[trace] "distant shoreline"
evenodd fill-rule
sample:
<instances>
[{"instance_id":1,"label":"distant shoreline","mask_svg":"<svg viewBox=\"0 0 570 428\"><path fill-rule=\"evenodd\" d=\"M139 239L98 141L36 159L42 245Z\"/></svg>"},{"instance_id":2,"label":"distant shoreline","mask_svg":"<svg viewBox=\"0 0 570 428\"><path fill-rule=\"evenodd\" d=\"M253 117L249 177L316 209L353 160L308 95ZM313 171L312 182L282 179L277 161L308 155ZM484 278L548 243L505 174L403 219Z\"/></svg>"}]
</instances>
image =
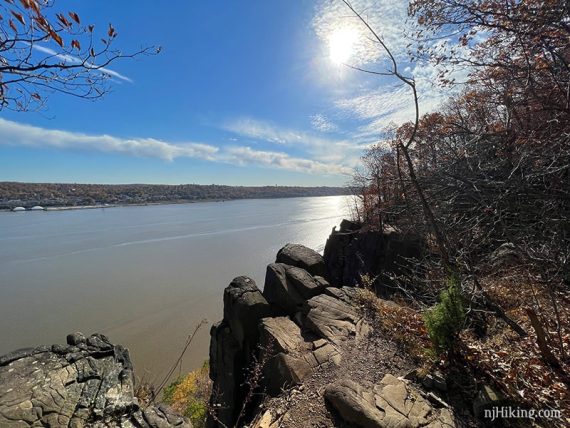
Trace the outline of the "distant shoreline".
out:
<instances>
[{"instance_id":1,"label":"distant shoreline","mask_svg":"<svg viewBox=\"0 0 570 428\"><path fill-rule=\"evenodd\" d=\"M352 189L346 186L339 187L329 186L304 187L300 186L240 186L187 184L177 185L120 184L116 185L100 184L38 183L6 182L0 182L0 210L10 210L23 211L32 208L39 211L43 208L48 210L91 209L119 206L191 203L198 202L213 202L231 200L254 199L267 199L301 197L336 196L352 194Z\"/></svg>"},{"instance_id":2,"label":"distant shoreline","mask_svg":"<svg viewBox=\"0 0 570 428\"><path fill-rule=\"evenodd\" d=\"M302 198L332 197L333 196L351 196L348 194L344 195L325 195L289 196L256 198L213 199L193 200L168 201L164 201L140 203L102 204L92 205L62 206L51 206L45 207L41 210L32 210L26 207L25 211L14 211L8 208L0 208L0 212L53 212L79 210L104 209L110 208L133 207L164 205L177 205L214 202L225 202L251 200L287 199Z\"/></svg>"}]
</instances>

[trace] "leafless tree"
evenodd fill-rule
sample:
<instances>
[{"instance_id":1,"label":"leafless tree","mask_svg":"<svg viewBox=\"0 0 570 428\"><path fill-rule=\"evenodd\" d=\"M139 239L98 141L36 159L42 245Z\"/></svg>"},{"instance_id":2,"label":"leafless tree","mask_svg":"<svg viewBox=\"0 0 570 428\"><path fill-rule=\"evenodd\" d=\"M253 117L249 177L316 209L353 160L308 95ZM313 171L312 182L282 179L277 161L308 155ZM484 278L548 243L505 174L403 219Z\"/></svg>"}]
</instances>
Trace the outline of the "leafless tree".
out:
<instances>
[{"instance_id":1,"label":"leafless tree","mask_svg":"<svg viewBox=\"0 0 570 428\"><path fill-rule=\"evenodd\" d=\"M38 109L45 105L46 97L52 93L61 93L85 99L98 99L110 90L110 80L127 78L108 68L118 60L156 53L160 50L154 47L143 47L127 54L114 47L118 32L111 24L99 35L94 26L82 23L81 17L73 11L59 12L54 10L54 0L0 0L0 110L5 109L20 111Z\"/></svg>"}]
</instances>

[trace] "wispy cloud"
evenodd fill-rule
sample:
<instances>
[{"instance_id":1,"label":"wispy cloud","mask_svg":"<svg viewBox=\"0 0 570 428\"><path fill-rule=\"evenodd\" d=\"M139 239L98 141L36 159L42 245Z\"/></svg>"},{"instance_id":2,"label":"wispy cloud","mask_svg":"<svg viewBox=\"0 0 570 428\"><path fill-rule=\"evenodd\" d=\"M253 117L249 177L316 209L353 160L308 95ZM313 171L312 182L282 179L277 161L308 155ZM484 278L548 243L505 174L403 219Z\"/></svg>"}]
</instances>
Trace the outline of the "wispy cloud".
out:
<instances>
[{"instance_id":1,"label":"wispy cloud","mask_svg":"<svg viewBox=\"0 0 570 428\"><path fill-rule=\"evenodd\" d=\"M297 149L307 152L310 157L319 161L329 163L340 163L345 166L352 166L356 165L360 156L364 146L358 142L350 139L338 139L327 136L321 136L306 132L279 126L272 123L251 118L242 118L229 121L223 125L223 129L227 130L240 136L280 146L291 146Z\"/></svg>"},{"instance_id":2,"label":"wispy cloud","mask_svg":"<svg viewBox=\"0 0 570 428\"><path fill-rule=\"evenodd\" d=\"M65 62L74 64L78 64L84 62L79 58L70 54L59 53L52 49L41 45L36 44L32 45L33 49L38 51L49 55L59 59ZM126 82L133 83L132 79L113 70L108 68L103 67L99 67L95 64L90 62L85 62L85 67L90 68L97 69L97 71L115 78Z\"/></svg>"},{"instance_id":3,"label":"wispy cloud","mask_svg":"<svg viewBox=\"0 0 570 428\"><path fill-rule=\"evenodd\" d=\"M228 148L226 152L228 159L231 163L246 164L254 164L301 172L307 172L317 174L343 174L348 175L352 174L353 169L349 167L335 164L329 164L314 160L293 157L288 154L283 152L279 152L255 150L250 147L235 147Z\"/></svg>"},{"instance_id":4,"label":"wispy cloud","mask_svg":"<svg viewBox=\"0 0 570 428\"><path fill-rule=\"evenodd\" d=\"M278 128L269 123L251 118L237 118L239 119L230 120L223 124L222 128L226 130L239 135L272 143L279 144L308 144L306 136L302 133L291 130Z\"/></svg>"},{"instance_id":5,"label":"wispy cloud","mask_svg":"<svg viewBox=\"0 0 570 428\"><path fill-rule=\"evenodd\" d=\"M208 144L191 142L175 144L152 138L121 138L108 135L91 135L60 130L53 130L10 121L0 118L0 145L36 147L46 147L71 150L76 149L118 153L135 156L158 158L170 161L182 157L206 159L214 160L214 155L220 150L216 147Z\"/></svg>"},{"instance_id":6,"label":"wispy cloud","mask_svg":"<svg viewBox=\"0 0 570 428\"><path fill-rule=\"evenodd\" d=\"M308 132L283 127L270 122L265 121L252 118L241 118L228 121L221 128L241 136L274 144L288 146L296 146L310 148L327 147L330 149L336 147L347 147L351 145L348 141L316 135Z\"/></svg>"},{"instance_id":7,"label":"wispy cloud","mask_svg":"<svg viewBox=\"0 0 570 428\"><path fill-rule=\"evenodd\" d=\"M390 0L351 0L351 4L383 39L405 73L415 79L419 97L420 114L431 112L437 108L450 97L450 90L443 91L436 83L441 66L430 62L409 63L408 48L414 48L416 41L407 36L417 30L416 23L407 16L407 2ZM362 73L362 85L344 85L348 89L337 94L333 102L338 114L356 121L360 124L351 135L353 140L363 142L372 142L378 139L387 127L393 124L399 124L414 119L414 106L411 90L399 84L397 79L386 77L379 77L375 80ZM321 0L318 4L312 23L314 31L323 44L329 43L332 34L347 26L358 32L358 41L354 43L353 53L346 63L368 69L383 72L389 68L388 57L369 31L340 0ZM454 42L441 40L428 43L437 48L438 44ZM465 73L457 69L455 76L461 80ZM359 71L353 71L352 77L357 80Z\"/></svg>"},{"instance_id":8,"label":"wispy cloud","mask_svg":"<svg viewBox=\"0 0 570 428\"><path fill-rule=\"evenodd\" d=\"M333 132L339 130L338 126L330 120L323 114L316 114L311 117L311 124L314 129L321 132Z\"/></svg>"},{"instance_id":9,"label":"wispy cloud","mask_svg":"<svg viewBox=\"0 0 570 428\"><path fill-rule=\"evenodd\" d=\"M276 151L255 150L247 146L219 146L197 142L189 142L175 143L152 138L123 138L104 134L100 135L93 135L82 133L50 129L14 122L0 118L0 146L17 146L41 148L52 148L62 150L81 150L120 154L130 156L153 158L169 161L174 161L180 158L200 159L213 162L237 165L252 165L320 175L335 175L350 174L351 169L345 164L292 156L286 152Z\"/></svg>"},{"instance_id":10,"label":"wispy cloud","mask_svg":"<svg viewBox=\"0 0 570 428\"><path fill-rule=\"evenodd\" d=\"M347 28L357 33L357 39L353 46L353 53L348 62L354 65L379 62L386 58L384 53L379 47L377 42L373 40L369 31L359 19L339 0L320 0L317 10L312 22L315 33L325 44L329 43L332 35ZM406 46L408 42L405 36L405 32L411 29L412 24L407 15L407 2L390 0L351 0L352 5L387 43L398 57L405 56Z\"/></svg>"}]
</instances>

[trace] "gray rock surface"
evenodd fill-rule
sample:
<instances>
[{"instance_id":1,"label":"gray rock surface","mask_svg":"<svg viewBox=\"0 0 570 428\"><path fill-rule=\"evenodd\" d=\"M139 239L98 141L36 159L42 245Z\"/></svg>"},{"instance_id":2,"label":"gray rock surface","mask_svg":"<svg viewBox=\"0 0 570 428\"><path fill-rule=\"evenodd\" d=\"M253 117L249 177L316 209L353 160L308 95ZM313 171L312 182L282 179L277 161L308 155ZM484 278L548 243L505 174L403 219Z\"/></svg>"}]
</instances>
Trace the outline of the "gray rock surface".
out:
<instances>
[{"instance_id":1,"label":"gray rock surface","mask_svg":"<svg viewBox=\"0 0 570 428\"><path fill-rule=\"evenodd\" d=\"M98 334L87 337L80 333L68 335L68 345L57 345L21 350L0 357L0 427L61 427L138 427L151 428L174 427L191 427L190 422L170 412L166 408L151 406L143 409L134 395L134 381L133 370L128 351L123 347L111 344L105 336Z\"/></svg>"},{"instance_id":2,"label":"gray rock surface","mask_svg":"<svg viewBox=\"0 0 570 428\"><path fill-rule=\"evenodd\" d=\"M327 281L322 277L312 275L304 269L297 267L281 263L274 263L267 266L264 289L263 294L267 301L275 307L277 311L291 316L302 309L305 301L323 292L329 285Z\"/></svg>"},{"instance_id":3,"label":"gray rock surface","mask_svg":"<svg viewBox=\"0 0 570 428\"><path fill-rule=\"evenodd\" d=\"M351 222L346 222L339 231L333 231L326 243L323 256L328 276L325 276L332 286L358 286L361 281L361 276L366 274L376 279L375 287L377 292L388 297L392 280L392 274L399 274L409 258L419 258L426 245L418 237L406 236L399 232L392 230L386 232L358 230Z\"/></svg>"},{"instance_id":4,"label":"gray rock surface","mask_svg":"<svg viewBox=\"0 0 570 428\"><path fill-rule=\"evenodd\" d=\"M233 335L240 347L249 349L257 343L258 339L258 327L259 321L263 318L271 315L272 311L270 306L265 298L252 279L245 276L241 276L234 279L224 291L224 318L229 325Z\"/></svg>"},{"instance_id":5,"label":"gray rock surface","mask_svg":"<svg viewBox=\"0 0 570 428\"><path fill-rule=\"evenodd\" d=\"M311 341L302 336L300 327L287 317L265 318L261 323L261 343L264 349L271 353L264 371L267 382L267 390L270 395L278 395L283 388L287 388L299 384L319 366L329 363L338 364L341 357L337 350L325 340L319 339Z\"/></svg>"},{"instance_id":6,"label":"gray rock surface","mask_svg":"<svg viewBox=\"0 0 570 428\"><path fill-rule=\"evenodd\" d=\"M406 382L387 373L379 385L368 385L364 386L350 379L342 379L329 385L325 390L325 398L331 405L343 421L358 427L371 428L429 427L431 428L454 427L455 423L451 413L448 409L436 409L423 397L421 393Z\"/></svg>"},{"instance_id":7,"label":"gray rock surface","mask_svg":"<svg viewBox=\"0 0 570 428\"><path fill-rule=\"evenodd\" d=\"M286 276L288 281L292 284L295 289L305 300L315 296L323 292L325 288L329 287L329 283L321 276L313 276L304 269L296 267L288 267L286 270Z\"/></svg>"},{"instance_id":8,"label":"gray rock surface","mask_svg":"<svg viewBox=\"0 0 570 428\"><path fill-rule=\"evenodd\" d=\"M213 394L210 401L216 412L217 422L210 417L208 424L212 426L218 425L233 426L241 408L246 392L244 385L248 371L252 366L258 355L259 337L261 320L272 315L274 310L262 294L252 279L245 276L235 278L224 291L224 317L222 321L214 325L211 329L210 354L210 377L213 382Z\"/></svg>"},{"instance_id":9,"label":"gray rock surface","mask_svg":"<svg viewBox=\"0 0 570 428\"><path fill-rule=\"evenodd\" d=\"M506 268L514 266L520 264L523 259L522 251L516 247L513 243L507 242L501 245L497 248L489 255L488 259L490 263L494 269Z\"/></svg>"},{"instance_id":10,"label":"gray rock surface","mask_svg":"<svg viewBox=\"0 0 570 428\"><path fill-rule=\"evenodd\" d=\"M299 426L286 421L288 412L281 412L279 408L260 413L261 397L267 394L276 400L295 401L294 392L313 382L325 382L318 391L312 391L311 400L319 400L324 409L323 391L326 400L342 418L345 424L368 427L433 427L454 426L450 411L435 408L428 403L427 399L405 382L387 374L379 385L360 385L352 380L334 381L347 375L343 370L352 355L352 348L364 349L371 344L371 327L365 320L356 300L359 291L353 287L340 287L342 283L329 284L324 278L331 278L330 272L325 272L323 258L315 252L300 245L288 244L279 251L276 262L268 265L263 294L242 277L236 278L224 292L224 320L212 328L210 356L214 392L211 403L217 411L216 418L209 418L209 427L233 426L244 405L242 421L258 427ZM359 243L348 251L352 261L345 260L346 248L336 248L340 270L336 272L342 279L345 272L354 273L352 263L359 259L358 251L365 249L379 239L378 250L397 249L400 242L405 248L409 241L401 241L399 235L389 238L370 235L355 237L357 225L345 222L337 238L345 239L348 246L356 239ZM253 394L248 394L249 380L257 378ZM313 402L299 403L310 412ZM401 248L396 252L400 255L406 252ZM367 259L366 263L373 263L373 259ZM255 327L258 333L250 331Z\"/></svg>"},{"instance_id":11,"label":"gray rock surface","mask_svg":"<svg viewBox=\"0 0 570 428\"><path fill-rule=\"evenodd\" d=\"M304 269L312 275L324 277L326 276L325 266L323 257L315 251L309 248L299 244L287 244L277 252L276 263L282 263L298 267Z\"/></svg>"},{"instance_id":12,"label":"gray rock surface","mask_svg":"<svg viewBox=\"0 0 570 428\"><path fill-rule=\"evenodd\" d=\"M326 304L339 305L347 312L350 305L341 299L349 299L348 291L330 290L329 283L321 276L312 274L304 268L323 274L322 257L303 246L289 245L281 250L278 259L298 264L273 263L268 266L263 294L249 277L237 277L224 291L224 319L211 328L210 357L210 376L213 382L213 393L210 402L216 413L215 417L209 417L208 426L234 426L248 392L248 377L259 368L263 360L263 382L256 387L273 395L299 383L323 364L338 364L342 357L337 350L316 327L312 329L306 325L304 315L308 302L319 297L321 293L327 293ZM359 329L357 325L361 320L351 312L353 318L349 321L343 318L347 325L346 329L355 332ZM255 394L248 406L253 409L258 404L255 400L263 394ZM333 321L317 324L325 329L324 325L334 328ZM307 311L316 319L319 309Z\"/></svg>"},{"instance_id":13,"label":"gray rock surface","mask_svg":"<svg viewBox=\"0 0 570 428\"><path fill-rule=\"evenodd\" d=\"M234 336L226 320L224 320L212 326L209 355L210 361L210 377L213 382L213 390L216 393L210 398L211 405L216 408L216 416L220 423L226 426L232 426L238 412L238 405L243 397L240 394L240 388L243 378L243 371L245 366L244 353ZM216 421L210 420L208 425L213 426L217 425Z\"/></svg>"},{"instance_id":14,"label":"gray rock surface","mask_svg":"<svg viewBox=\"0 0 570 428\"><path fill-rule=\"evenodd\" d=\"M499 408L508 404L508 400L506 400L504 396L489 385L482 385L479 389L476 397L473 402L473 410L474 414L480 417L484 417L484 410L494 408Z\"/></svg>"},{"instance_id":15,"label":"gray rock surface","mask_svg":"<svg viewBox=\"0 0 570 428\"><path fill-rule=\"evenodd\" d=\"M287 270L291 267L282 263L274 263L267 266L264 289L263 294L267 301L283 314L292 315L300 310L305 300L302 295L291 281L287 277Z\"/></svg>"},{"instance_id":16,"label":"gray rock surface","mask_svg":"<svg viewBox=\"0 0 570 428\"><path fill-rule=\"evenodd\" d=\"M308 361L301 356L297 356L280 352L270 359L265 369L267 389L268 393L273 396L277 395L284 389L289 388L302 382L308 376L312 373L313 369Z\"/></svg>"},{"instance_id":17,"label":"gray rock surface","mask_svg":"<svg viewBox=\"0 0 570 428\"><path fill-rule=\"evenodd\" d=\"M305 326L312 331L321 337L335 344L339 344L343 341L350 337L360 336L365 335L369 331L367 325L357 311L354 305L349 303L350 296L355 290L351 288L345 287L341 289L331 287L326 289L324 293L309 299L305 307Z\"/></svg>"},{"instance_id":18,"label":"gray rock surface","mask_svg":"<svg viewBox=\"0 0 570 428\"><path fill-rule=\"evenodd\" d=\"M274 318L265 318L261 320L260 328L261 332L261 344L266 348L270 346L272 347L274 352L283 352L287 353L300 351L305 344L304 338L302 337L300 327L287 317L276 317Z\"/></svg>"}]
</instances>

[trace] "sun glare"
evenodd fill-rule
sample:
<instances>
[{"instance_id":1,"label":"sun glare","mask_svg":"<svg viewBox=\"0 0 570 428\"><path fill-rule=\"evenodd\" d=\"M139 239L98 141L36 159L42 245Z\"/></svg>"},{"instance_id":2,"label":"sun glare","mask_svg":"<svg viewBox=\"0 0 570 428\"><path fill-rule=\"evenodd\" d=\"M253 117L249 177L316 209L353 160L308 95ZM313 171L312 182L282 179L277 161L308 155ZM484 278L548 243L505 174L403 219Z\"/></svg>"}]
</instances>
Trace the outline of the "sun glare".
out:
<instances>
[{"instance_id":1,"label":"sun glare","mask_svg":"<svg viewBox=\"0 0 570 428\"><path fill-rule=\"evenodd\" d=\"M354 51L354 46L357 39L357 33L355 29L345 27L333 31L329 37L328 43L329 45L329 53L331 61L337 65L345 63L350 59Z\"/></svg>"}]
</instances>

